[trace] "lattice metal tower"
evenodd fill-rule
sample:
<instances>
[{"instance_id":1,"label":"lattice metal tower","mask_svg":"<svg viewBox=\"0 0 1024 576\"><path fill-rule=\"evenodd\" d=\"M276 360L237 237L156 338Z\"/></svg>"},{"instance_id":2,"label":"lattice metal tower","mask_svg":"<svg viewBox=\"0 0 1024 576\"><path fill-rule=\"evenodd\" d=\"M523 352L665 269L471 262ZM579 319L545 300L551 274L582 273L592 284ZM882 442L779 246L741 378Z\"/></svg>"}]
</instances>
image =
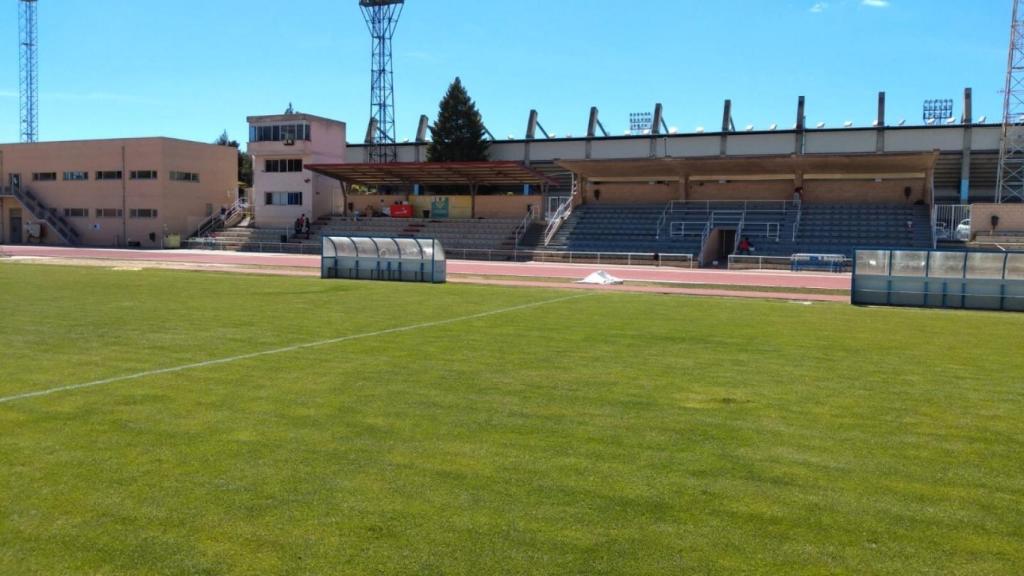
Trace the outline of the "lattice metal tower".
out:
<instances>
[{"instance_id":1,"label":"lattice metal tower","mask_svg":"<svg viewBox=\"0 0 1024 576\"><path fill-rule=\"evenodd\" d=\"M371 95L371 117L377 119L377 128L374 141L369 150L370 161L382 163L397 161L395 118L392 45L392 39L404 6L404 0L358 0L372 38Z\"/></svg>"},{"instance_id":2,"label":"lattice metal tower","mask_svg":"<svg viewBox=\"0 0 1024 576\"><path fill-rule=\"evenodd\" d=\"M1024 201L1024 19L1024 0L1013 0L1013 8L1007 70L1005 83L1003 125L997 185L997 202Z\"/></svg>"},{"instance_id":3,"label":"lattice metal tower","mask_svg":"<svg viewBox=\"0 0 1024 576\"><path fill-rule=\"evenodd\" d=\"M38 138L38 67L37 46L38 42L37 27L37 0L19 0L19 36L20 48L19 71L20 107L20 134L22 142L36 142Z\"/></svg>"}]
</instances>

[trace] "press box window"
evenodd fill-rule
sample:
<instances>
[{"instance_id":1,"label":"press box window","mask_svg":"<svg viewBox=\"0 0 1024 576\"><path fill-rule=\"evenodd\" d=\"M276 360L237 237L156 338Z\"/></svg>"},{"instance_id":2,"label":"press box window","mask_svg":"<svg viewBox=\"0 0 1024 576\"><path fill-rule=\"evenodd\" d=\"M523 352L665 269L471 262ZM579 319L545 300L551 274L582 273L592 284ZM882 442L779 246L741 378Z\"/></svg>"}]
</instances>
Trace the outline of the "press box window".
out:
<instances>
[{"instance_id":1,"label":"press box window","mask_svg":"<svg viewBox=\"0 0 1024 576\"><path fill-rule=\"evenodd\" d=\"M123 214L122 209L103 208L99 208L95 210L96 218L121 218Z\"/></svg>"},{"instance_id":2,"label":"press box window","mask_svg":"<svg viewBox=\"0 0 1024 576\"><path fill-rule=\"evenodd\" d=\"M57 181L57 174L54 172L47 172L45 173L33 173L33 181Z\"/></svg>"},{"instance_id":3,"label":"press box window","mask_svg":"<svg viewBox=\"0 0 1024 576\"><path fill-rule=\"evenodd\" d=\"M155 209L130 209L130 217L134 219L154 219L158 217L158 211Z\"/></svg>"},{"instance_id":4,"label":"press box window","mask_svg":"<svg viewBox=\"0 0 1024 576\"><path fill-rule=\"evenodd\" d=\"M301 206L303 203L303 194L300 192L265 192L265 205L284 206Z\"/></svg>"},{"instance_id":5,"label":"press box window","mask_svg":"<svg viewBox=\"0 0 1024 576\"><path fill-rule=\"evenodd\" d=\"M63 173L63 179L66 181L85 181L89 179L87 172L81 171L69 171Z\"/></svg>"},{"instance_id":6,"label":"press box window","mask_svg":"<svg viewBox=\"0 0 1024 576\"><path fill-rule=\"evenodd\" d=\"M142 170L138 171L131 171L130 176L131 180L155 180L158 178L157 171L153 170Z\"/></svg>"},{"instance_id":7,"label":"press box window","mask_svg":"<svg viewBox=\"0 0 1024 576\"><path fill-rule=\"evenodd\" d=\"M121 180L123 175L122 171L96 171L96 180Z\"/></svg>"},{"instance_id":8,"label":"press box window","mask_svg":"<svg viewBox=\"0 0 1024 576\"><path fill-rule=\"evenodd\" d=\"M303 169L303 161L300 159L269 159L265 161L265 172L277 173L284 172L301 172Z\"/></svg>"},{"instance_id":9,"label":"press box window","mask_svg":"<svg viewBox=\"0 0 1024 576\"><path fill-rule=\"evenodd\" d=\"M88 209L82 208L64 208L64 216L67 218L88 218Z\"/></svg>"}]
</instances>

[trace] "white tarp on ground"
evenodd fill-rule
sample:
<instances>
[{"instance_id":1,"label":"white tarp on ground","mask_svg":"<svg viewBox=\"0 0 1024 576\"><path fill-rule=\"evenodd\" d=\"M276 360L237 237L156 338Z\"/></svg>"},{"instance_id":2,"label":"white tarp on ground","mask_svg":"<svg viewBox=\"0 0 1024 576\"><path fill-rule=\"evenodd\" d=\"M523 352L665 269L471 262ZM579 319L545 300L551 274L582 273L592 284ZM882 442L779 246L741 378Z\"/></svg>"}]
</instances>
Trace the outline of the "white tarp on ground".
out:
<instances>
[{"instance_id":1,"label":"white tarp on ground","mask_svg":"<svg viewBox=\"0 0 1024 576\"><path fill-rule=\"evenodd\" d=\"M615 277L602 270L600 270L591 274L582 280L581 280L576 283L586 284L609 285L614 285L623 284L623 280Z\"/></svg>"}]
</instances>

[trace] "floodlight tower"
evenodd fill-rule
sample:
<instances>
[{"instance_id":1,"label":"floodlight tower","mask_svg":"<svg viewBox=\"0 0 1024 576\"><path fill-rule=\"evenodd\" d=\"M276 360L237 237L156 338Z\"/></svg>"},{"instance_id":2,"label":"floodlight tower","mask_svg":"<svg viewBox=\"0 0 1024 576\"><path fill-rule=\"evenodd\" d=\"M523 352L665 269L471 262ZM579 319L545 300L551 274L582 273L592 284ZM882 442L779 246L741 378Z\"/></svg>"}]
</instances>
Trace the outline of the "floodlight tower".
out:
<instances>
[{"instance_id":1,"label":"floodlight tower","mask_svg":"<svg viewBox=\"0 0 1024 576\"><path fill-rule=\"evenodd\" d=\"M1013 6L1007 69L1005 82L1003 119L996 196L997 202L1024 201L1024 0L1013 0Z\"/></svg>"},{"instance_id":2,"label":"floodlight tower","mask_svg":"<svg viewBox=\"0 0 1024 576\"><path fill-rule=\"evenodd\" d=\"M36 142L38 137L38 70L37 47L38 40L37 33L37 0L19 0L19 38L20 48L19 71L20 117L20 133L22 142Z\"/></svg>"},{"instance_id":3,"label":"floodlight tower","mask_svg":"<svg viewBox=\"0 0 1024 576\"><path fill-rule=\"evenodd\" d=\"M392 39L404 6L404 0L358 0L372 38L371 95L371 118L376 120L376 131L369 152L370 162L384 163L397 161L397 155L395 127Z\"/></svg>"}]
</instances>

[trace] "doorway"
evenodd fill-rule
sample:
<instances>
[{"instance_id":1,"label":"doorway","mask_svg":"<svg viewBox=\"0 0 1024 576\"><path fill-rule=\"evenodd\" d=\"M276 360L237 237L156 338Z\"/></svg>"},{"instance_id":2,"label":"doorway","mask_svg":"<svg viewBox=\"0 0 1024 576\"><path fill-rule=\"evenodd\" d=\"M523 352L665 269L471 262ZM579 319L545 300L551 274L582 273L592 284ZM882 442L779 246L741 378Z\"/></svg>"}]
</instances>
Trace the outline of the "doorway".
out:
<instances>
[{"instance_id":1,"label":"doorway","mask_svg":"<svg viewBox=\"0 0 1024 576\"><path fill-rule=\"evenodd\" d=\"M12 244L20 244L23 242L22 235L23 225L21 211L20 209L11 209L9 214L10 242Z\"/></svg>"},{"instance_id":2,"label":"doorway","mask_svg":"<svg viewBox=\"0 0 1024 576\"><path fill-rule=\"evenodd\" d=\"M717 259L723 262L728 262L728 257L733 254L733 251L736 244L736 230L722 229L720 232L720 242L717 257Z\"/></svg>"}]
</instances>

